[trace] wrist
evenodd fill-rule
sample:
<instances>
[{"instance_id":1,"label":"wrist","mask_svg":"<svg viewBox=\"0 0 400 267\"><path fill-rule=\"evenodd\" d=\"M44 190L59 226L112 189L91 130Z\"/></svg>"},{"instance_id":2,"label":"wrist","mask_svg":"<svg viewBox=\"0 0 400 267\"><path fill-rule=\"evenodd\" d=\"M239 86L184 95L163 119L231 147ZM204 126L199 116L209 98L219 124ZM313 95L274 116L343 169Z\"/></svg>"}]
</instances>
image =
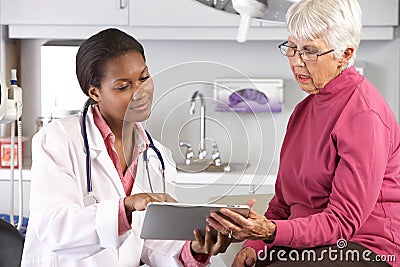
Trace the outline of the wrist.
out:
<instances>
[{"instance_id":1,"label":"wrist","mask_svg":"<svg viewBox=\"0 0 400 267\"><path fill-rule=\"evenodd\" d=\"M267 233L266 237L263 241L266 243L272 243L274 241L276 234L276 224L273 222L269 221L269 226L267 228Z\"/></svg>"},{"instance_id":2,"label":"wrist","mask_svg":"<svg viewBox=\"0 0 400 267\"><path fill-rule=\"evenodd\" d=\"M211 256L211 255L203 253L197 253L192 247L193 241L190 241L188 245L189 245L191 255L194 260L202 266L204 266L204 262L205 264L209 259ZM186 244L185 246L187 246Z\"/></svg>"},{"instance_id":3,"label":"wrist","mask_svg":"<svg viewBox=\"0 0 400 267\"><path fill-rule=\"evenodd\" d=\"M124 205L126 214L127 216L131 216L131 213L135 211L135 209L133 205L131 205L130 200L129 201L128 197L125 197L123 201L124 201Z\"/></svg>"},{"instance_id":4,"label":"wrist","mask_svg":"<svg viewBox=\"0 0 400 267\"><path fill-rule=\"evenodd\" d=\"M192 245L193 245L193 241L190 241L189 248L190 246L190 251L192 256L195 257L201 253L197 253L193 248Z\"/></svg>"}]
</instances>

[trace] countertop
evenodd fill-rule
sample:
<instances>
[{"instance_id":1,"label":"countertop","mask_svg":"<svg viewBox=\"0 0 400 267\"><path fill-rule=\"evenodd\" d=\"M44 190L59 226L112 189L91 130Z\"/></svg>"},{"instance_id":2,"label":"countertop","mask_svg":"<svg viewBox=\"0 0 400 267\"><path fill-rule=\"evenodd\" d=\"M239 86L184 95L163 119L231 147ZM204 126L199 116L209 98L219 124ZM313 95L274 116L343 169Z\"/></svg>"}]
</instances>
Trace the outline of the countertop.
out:
<instances>
[{"instance_id":1,"label":"countertop","mask_svg":"<svg viewBox=\"0 0 400 267\"><path fill-rule=\"evenodd\" d=\"M179 184L203 184L217 184L224 185L222 184L249 185L274 185L276 180L277 168L277 163L263 163L255 164L250 163L247 168L243 169L239 169L228 172L209 172L205 171L192 173L193 172L178 171L177 182Z\"/></svg>"}]
</instances>

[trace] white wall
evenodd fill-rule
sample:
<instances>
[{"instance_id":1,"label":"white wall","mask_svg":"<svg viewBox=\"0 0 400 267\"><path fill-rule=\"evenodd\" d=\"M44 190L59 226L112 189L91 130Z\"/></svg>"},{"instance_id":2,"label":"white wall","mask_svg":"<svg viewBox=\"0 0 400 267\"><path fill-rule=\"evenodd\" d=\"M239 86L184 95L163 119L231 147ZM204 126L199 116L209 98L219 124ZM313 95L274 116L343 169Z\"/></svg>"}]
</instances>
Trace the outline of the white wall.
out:
<instances>
[{"instance_id":1,"label":"white wall","mask_svg":"<svg viewBox=\"0 0 400 267\"><path fill-rule=\"evenodd\" d=\"M285 83L284 96L284 112L271 116L267 114L258 115L262 126L261 133L253 116L242 114L238 117L243 120L247 130L248 138L235 126L238 119L233 113L215 113L212 104L207 110L208 115L221 121L229 130L232 139L236 142L233 147L233 159L242 161L248 146L251 152L251 162L256 161L260 158L259 152L260 144L264 146L260 161L268 163L272 160L276 160L285 130L287 121L294 107L304 96L292 78L287 59L282 56L277 47L280 41L254 41L241 44L229 41L212 42L200 41L144 41L150 71L156 76L156 98L169 91L172 85L179 84L183 77L200 77L207 80L224 77L240 78L241 74L231 68L236 69L248 76L254 78L283 78ZM400 44L398 36L394 41L363 41L358 52L358 61L365 62L365 75L383 94L397 116L399 112L399 82L400 62L399 58ZM165 120L169 123L176 123L174 127L181 127L180 122L191 118L188 114L189 104L185 104L186 108L182 109L183 112L174 112L174 120L168 119L167 114L171 111L166 108L163 112L153 113L149 123L149 128L157 138L165 139L172 150L176 150L175 136L171 137L163 133L171 127L161 125ZM198 85L197 87L189 86L179 89L181 99L188 100L195 89L200 89L208 96L212 97L212 88L208 85ZM168 75L157 74L167 68L174 65L199 60L215 62L219 64L205 63L190 63L188 69L182 68L177 71L167 70ZM199 138L197 130L193 130L191 139L194 144ZM226 159L229 155L229 147L221 147L222 154ZM211 132L207 132L208 136L218 138ZM200 65L197 69L191 65ZM230 67L221 67L220 64L225 65ZM157 80L158 75L163 77ZM273 150L276 144L277 151Z\"/></svg>"},{"instance_id":2,"label":"white wall","mask_svg":"<svg viewBox=\"0 0 400 267\"><path fill-rule=\"evenodd\" d=\"M181 129L183 124L194 117L189 116L189 105L188 101L195 90L199 90L210 99L213 95L212 86L204 83L195 83L195 85L181 85L188 81L212 81L217 78L242 78L246 76L253 78L284 78L284 109L283 113L253 115L249 114L217 113L211 100L207 101L207 116L214 120L207 121L207 137L217 140L222 154L222 160L245 161L249 158L251 164L260 161L268 164L278 159L279 150L288 118L295 105L305 96L298 88L292 77L287 60L280 53L277 46L281 41L252 41L242 44L232 41L146 41L142 41L145 47L148 65L154 78L156 87L153 113L146 125L154 137L161 140L171 149L179 161L180 154L177 137L178 129L182 130L179 137L197 145L199 138L198 121L191 123L185 129ZM399 104L400 40L398 36L392 41L362 41L358 54L357 60L365 63L365 75L383 94L396 115L399 116ZM24 135L31 136L34 132L34 121L40 114L40 65L39 58L40 46L45 40L22 40L21 84L24 89ZM226 141L226 131L229 135L230 141ZM26 151L28 156L30 152L29 143Z\"/></svg>"}]
</instances>

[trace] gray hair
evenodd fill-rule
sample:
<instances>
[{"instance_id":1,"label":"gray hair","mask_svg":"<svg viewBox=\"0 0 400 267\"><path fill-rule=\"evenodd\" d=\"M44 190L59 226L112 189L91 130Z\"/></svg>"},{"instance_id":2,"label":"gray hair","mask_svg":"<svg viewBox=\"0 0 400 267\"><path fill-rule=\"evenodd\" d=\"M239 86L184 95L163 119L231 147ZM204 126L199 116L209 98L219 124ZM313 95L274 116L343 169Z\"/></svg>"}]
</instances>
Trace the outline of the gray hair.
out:
<instances>
[{"instance_id":1,"label":"gray hair","mask_svg":"<svg viewBox=\"0 0 400 267\"><path fill-rule=\"evenodd\" d=\"M360 5L357 0L301 0L290 7L286 15L286 26L290 37L300 40L311 40L321 38L325 40L328 45L335 50L334 54L337 58L341 56L347 47L354 47L353 57L345 68L353 65L356 57L356 51L360 42L362 27L362 17Z\"/></svg>"}]
</instances>

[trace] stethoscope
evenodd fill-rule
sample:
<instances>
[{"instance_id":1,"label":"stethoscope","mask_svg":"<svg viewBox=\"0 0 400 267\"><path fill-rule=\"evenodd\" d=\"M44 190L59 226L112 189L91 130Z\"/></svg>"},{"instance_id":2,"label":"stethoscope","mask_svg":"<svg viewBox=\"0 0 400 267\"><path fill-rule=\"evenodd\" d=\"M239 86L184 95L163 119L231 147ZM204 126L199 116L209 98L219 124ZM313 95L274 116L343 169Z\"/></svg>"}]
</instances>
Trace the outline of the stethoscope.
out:
<instances>
[{"instance_id":1,"label":"stethoscope","mask_svg":"<svg viewBox=\"0 0 400 267\"><path fill-rule=\"evenodd\" d=\"M83 110L82 121L82 133L84 142L84 146L86 151L86 167L87 187L88 193L84 200L87 204L91 204L99 202L93 194L92 186L91 171L91 161L89 145L87 132L86 121L87 114L88 110L88 106ZM143 157L145 164L148 181L150 187L151 193L154 193L150 176L148 150L151 149L153 150L161 164L161 172L163 183L163 193L167 192L166 191L165 178L165 166L163 158L161 152L155 146L152 138L146 129L145 132L149 142L148 147L143 153Z\"/></svg>"}]
</instances>

